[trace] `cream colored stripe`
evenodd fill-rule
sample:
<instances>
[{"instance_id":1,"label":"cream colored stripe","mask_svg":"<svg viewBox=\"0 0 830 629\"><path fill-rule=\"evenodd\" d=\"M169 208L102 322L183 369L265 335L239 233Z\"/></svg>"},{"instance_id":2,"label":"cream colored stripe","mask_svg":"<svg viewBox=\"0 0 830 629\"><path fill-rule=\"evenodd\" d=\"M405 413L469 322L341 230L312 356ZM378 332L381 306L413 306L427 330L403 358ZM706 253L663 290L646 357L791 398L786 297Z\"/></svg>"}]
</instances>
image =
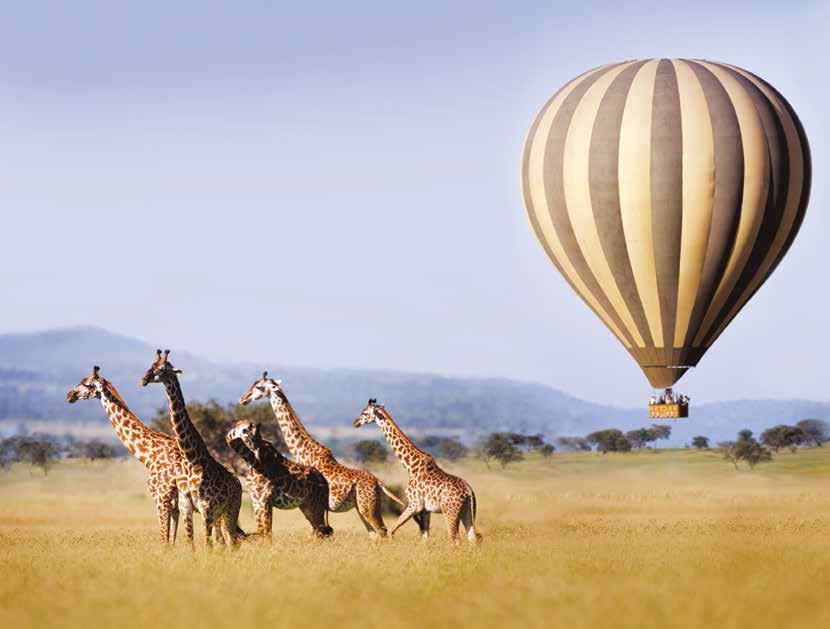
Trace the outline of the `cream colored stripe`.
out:
<instances>
[{"instance_id":1,"label":"cream colored stripe","mask_svg":"<svg viewBox=\"0 0 830 629\"><path fill-rule=\"evenodd\" d=\"M707 62L700 62L714 74L723 86L735 109L741 133L744 162L743 196L740 218L735 243L723 276L694 341L694 346L699 346L702 342L739 278L750 255L763 219L770 178L768 147L762 124L751 97L737 79L715 64Z\"/></svg>"},{"instance_id":2,"label":"cream colored stripe","mask_svg":"<svg viewBox=\"0 0 830 629\"><path fill-rule=\"evenodd\" d=\"M575 87L594 74L605 69L604 66L584 75L562 89L543 112L539 123L533 136L526 140L531 143L528 158L527 177L532 207L527 208L528 213L532 212L537 221L545 241L552 252L563 273L583 298L596 312L613 333L626 347L631 347L626 338L581 279L565 252L553 225L545 191L544 174L544 158L546 145L554 118L563 102Z\"/></svg>"},{"instance_id":3,"label":"cream colored stripe","mask_svg":"<svg viewBox=\"0 0 830 629\"><path fill-rule=\"evenodd\" d=\"M628 330L638 347L644 347L645 343L621 294L602 248L591 203L589 175L589 149L593 126L601 100L611 83L630 63L626 63L607 71L589 87L576 107L566 137L563 169L565 201L576 240L591 271L617 314Z\"/></svg>"},{"instance_id":4,"label":"cream colored stripe","mask_svg":"<svg viewBox=\"0 0 830 629\"><path fill-rule=\"evenodd\" d=\"M702 87L694 71L683 61L673 60L678 82L682 129L682 226L677 311L674 339L674 347L684 346L690 320L700 285L709 238L713 212L715 180L715 163L713 130L706 98Z\"/></svg>"},{"instance_id":5,"label":"cream colored stripe","mask_svg":"<svg viewBox=\"0 0 830 629\"><path fill-rule=\"evenodd\" d=\"M728 66L752 82L769 100L782 124L786 139L789 163L789 177L786 202L780 225L767 254L746 289L712 337L712 341L717 338L762 282L784 246L791 231L798 212L804 181L804 163L801 142L794 122L787 109L772 90L754 76L742 69L734 66Z\"/></svg>"},{"instance_id":6,"label":"cream colored stripe","mask_svg":"<svg viewBox=\"0 0 830 629\"><path fill-rule=\"evenodd\" d=\"M662 347L666 345L663 335L652 228L651 188L650 181L652 108L655 77L659 60L648 61L637 72L630 87L622 116L619 145L618 181L621 218L632 271L644 311L655 346Z\"/></svg>"}]
</instances>

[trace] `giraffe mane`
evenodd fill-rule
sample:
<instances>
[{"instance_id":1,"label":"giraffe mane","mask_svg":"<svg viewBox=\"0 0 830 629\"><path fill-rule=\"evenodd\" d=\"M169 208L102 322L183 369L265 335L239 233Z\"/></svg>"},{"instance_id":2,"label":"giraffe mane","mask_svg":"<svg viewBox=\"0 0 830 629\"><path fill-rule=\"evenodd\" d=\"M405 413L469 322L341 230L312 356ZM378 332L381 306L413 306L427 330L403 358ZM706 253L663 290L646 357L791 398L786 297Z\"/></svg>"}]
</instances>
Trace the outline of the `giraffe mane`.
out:
<instances>
[{"instance_id":1,"label":"giraffe mane","mask_svg":"<svg viewBox=\"0 0 830 629\"><path fill-rule=\"evenodd\" d=\"M126 403L123 399L120 394L114 386L109 380L102 378L104 385L110 393L125 409L128 408Z\"/></svg>"}]
</instances>

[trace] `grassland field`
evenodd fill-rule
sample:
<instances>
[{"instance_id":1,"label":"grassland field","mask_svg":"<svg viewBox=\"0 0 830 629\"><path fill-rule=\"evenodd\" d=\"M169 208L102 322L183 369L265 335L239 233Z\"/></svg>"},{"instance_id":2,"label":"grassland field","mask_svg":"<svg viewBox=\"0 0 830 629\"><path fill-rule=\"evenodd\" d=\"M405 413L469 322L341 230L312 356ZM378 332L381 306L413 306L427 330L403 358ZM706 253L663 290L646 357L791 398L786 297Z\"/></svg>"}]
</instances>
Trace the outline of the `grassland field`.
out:
<instances>
[{"instance_id":1,"label":"grassland field","mask_svg":"<svg viewBox=\"0 0 830 629\"><path fill-rule=\"evenodd\" d=\"M532 458L503 470L470 460L446 468L467 478L477 491L482 546L449 545L442 515L432 517L432 539L424 545L410 523L391 541L370 543L354 511L330 516L337 535L330 542L310 539L299 511L276 511L273 544L246 542L238 552L204 552L198 515L196 554L182 544L165 551L158 544L155 512L144 484L144 470L136 461L60 462L46 476L21 464L0 473L0 627L285 627L378 628L401 627L635 627L830 628L830 447L778 454L773 462L737 471L714 452L679 450L625 454L559 453L548 459ZM389 483L404 481L402 469L394 464L375 471ZM250 501L243 503L242 528L253 529Z\"/></svg>"}]
</instances>

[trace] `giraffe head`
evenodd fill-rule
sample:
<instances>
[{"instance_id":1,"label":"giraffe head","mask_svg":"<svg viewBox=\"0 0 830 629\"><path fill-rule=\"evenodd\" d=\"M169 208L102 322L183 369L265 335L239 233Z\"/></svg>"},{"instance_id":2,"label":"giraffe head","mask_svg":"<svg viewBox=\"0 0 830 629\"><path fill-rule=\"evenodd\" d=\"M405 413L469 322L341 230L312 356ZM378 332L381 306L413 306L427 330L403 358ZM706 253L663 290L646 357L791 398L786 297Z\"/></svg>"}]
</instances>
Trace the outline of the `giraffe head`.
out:
<instances>
[{"instance_id":1,"label":"giraffe head","mask_svg":"<svg viewBox=\"0 0 830 629\"><path fill-rule=\"evenodd\" d=\"M380 419L383 419L382 412L384 408L383 404L379 404L375 398L370 398L367 405L359 416L354 422L354 427L358 428L363 425L375 422Z\"/></svg>"},{"instance_id":2,"label":"giraffe head","mask_svg":"<svg viewBox=\"0 0 830 629\"><path fill-rule=\"evenodd\" d=\"M241 420L236 422L232 428L226 435L226 441L229 445L236 440L240 441L252 452L256 453L260 447L262 442L261 429L261 424L252 422L248 420Z\"/></svg>"},{"instance_id":3,"label":"giraffe head","mask_svg":"<svg viewBox=\"0 0 830 629\"><path fill-rule=\"evenodd\" d=\"M247 405L252 402L265 397L270 397L271 393L277 393L280 398L285 398L281 388L281 380L268 378L268 372L263 372L261 378L258 379L239 400L240 405Z\"/></svg>"},{"instance_id":4,"label":"giraffe head","mask_svg":"<svg viewBox=\"0 0 830 629\"><path fill-rule=\"evenodd\" d=\"M74 403L79 400L101 398L105 380L99 374L100 367L96 365L89 376L85 377L81 382L69 391L66 396L67 403Z\"/></svg>"},{"instance_id":5,"label":"giraffe head","mask_svg":"<svg viewBox=\"0 0 830 629\"><path fill-rule=\"evenodd\" d=\"M140 381L140 385L145 386L150 383L164 383L181 373L181 370L176 370L168 360L170 350L168 349L163 352L158 348L156 358L152 364Z\"/></svg>"}]
</instances>

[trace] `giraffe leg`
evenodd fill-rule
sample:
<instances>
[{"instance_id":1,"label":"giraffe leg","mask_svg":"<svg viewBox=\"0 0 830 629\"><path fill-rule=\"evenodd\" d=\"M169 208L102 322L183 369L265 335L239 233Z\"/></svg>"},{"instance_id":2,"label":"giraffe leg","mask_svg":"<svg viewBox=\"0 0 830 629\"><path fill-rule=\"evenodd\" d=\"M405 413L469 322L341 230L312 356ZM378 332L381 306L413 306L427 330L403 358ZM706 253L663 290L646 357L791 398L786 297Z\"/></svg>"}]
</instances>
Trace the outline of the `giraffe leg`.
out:
<instances>
[{"instance_id":1,"label":"giraffe leg","mask_svg":"<svg viewBox=\"0 0 830 629\"><path fill-rule=\"evenodd\" d=\"M236 534L236 518L233 518L232 514L225 513L220 517L219 528L221 532L222 544L233 550L238 550L240 541L239 538Z\"/></svg>"},{"instance_id":2,"label":"giraffe leg","mask_svg":"<svg viewBox=\"0 0 830 629\"><path fill-rule=\"evenodd\" d=\"M157 512L159 524L160 540L163 546L167 546L169 543L169 535L171 516L171 509L168 503L162 499L157 503Z\"/></svg>"},{"instance_id":3,"label":"giraffe leg","mask_svg":"<svg viewBox=\"0 0 830 629\"><path fill-rule=\"evenodd\" d=\"M254 505L254 514L256 525L256 535L270 541L272 537L272 506L270 502L266 504L259 503Z\"/></svg>"},{"instance_id":4,"label":"giraffe leg","mask_svg":"<svg viewBox=\"0 0 830 629\"><path fill-rule=\"evenodd\" d=\"M209 550L213 548L213 539L214 515L210 509L202 507L205 532L205 547Z\"/></svg>"},{"instance_id":5,"label":"giraffe leg","mask_svg":"<svg viewBox=\"0 0 830 629\"><path fill-rule=\"evenodd\" d=\"M454 543L458 543L459 539L459 534L458 530L461 517L461 509L460 505L453 504L447 506L443 509L448 529L450 540Z\"/></svg>"},{"instance_id":6,"label":"giraffe leg","mask_svg":"<svg viewBox=\"0 0 830 629\"><path fill-rule=\"evenodd\" d=\"M428 541L429 537L430 522L431 514L428 510L423 510L420 515L420 520L419 524L422 538L424 542Z\"/></svg>"},{"instance_id":7,"label":"giraffe leg","mask_svg":"<svg viewBox=\"0 0 830 629\"><path fill-rule=\"evenodd\" d=\"M184 518L185 527L186 543L190 546L192 550L195 550L194 539L193 510L193 506L189 498L190 497L180 495L179 506Z\"/></svg>"},{"instance_id":8,"label":"giraffe leg","mask_svg":"<svg viewBox=\"0 0 830 629\"><path fill-rule=\"evenodd\" d=\"M475 528L475 500L474 496L468 496L464 502L461 511L461 520L466 531L468 541L474 544L481 543L482 537Z\"/></svg>"},{"instance_id":9,"label":"giraffe leg","mask_svg":"<svg viewBox=\"0 0 830 629\"><path fill-rule=\"evenodd\" d=\"M180 513L178 505L178 499L176 498L172 505L170 516L168 541L171 545L175 545L177 534L179 517Z\"/></svg>"},{"instance_id":10,"label":"giraffe leg","mask_svg":"<svg viewBox=\"0 0 830 629\"><path fill-rule=\"evenodd\" d=\"M241 541L238 532L238 522L241 505L241 487L237 481L236 486L229 497L222 515L222 531L226 542L233 550L237 549ZM270 514L270 504L269 509Z\"/></svg>"},{"instance_id":11,"label":"giraffe leg","mask_svg":"<svg viewBox=\"0 0 830 629\"><path fill-rule=\"evenodd\" d=\"M214 519L213 538L215 544L224 547L225 545L225 540L223 536L222 519L221 514L218 518Z\"/></svg>"},{"instance_id":12,"label":"giraffe leg","mask_svg":"<svg viewBox=\"0 0 830 629\"><path fill-rule=\"evenodd\" d=\"M390 531L390 536L394 536L397 530L407 522L411 518L417 514L418 510L414 503L410 502L395 522Z\"/></svg>"},{"instance_id":13,"label":"giraffe leg","mask_svg":"<svg viewBox=\"0 0 830 629\"><path fill-rule=\"evenodd\" d=\"M319 502L307 499L298 507L311 526L315 536L320 537L329 537L334 531L327 525L326 518L326 508Z\"/></svg>"},{"instance_id":14,"label":"giraffe leg","mask_svg":"<svg viewBox=\"0 0 830 629\"><path fill-rule=\"evenodd\" d=\"M376 537L385 538L387 535L387 529L383 521L382 514L382 508L381 491L379 486L375 480L371 478L371 484L367 482L358 484L356 488L356 499L358 512L367 527L367 531L371 527L370 538L375 539Z\"/></svg>"},{"instance_id":15,"label":"giraffe leg","mask_svg":"<svg viewBox=\"0 0 830 629\"><path fill-rule=\"evenodd\" d=\"M378 536L374 528L359 510L357 512L359 517L365 528L371 540L374 541L376 540Z\"/></svg>"}]
</instances>

